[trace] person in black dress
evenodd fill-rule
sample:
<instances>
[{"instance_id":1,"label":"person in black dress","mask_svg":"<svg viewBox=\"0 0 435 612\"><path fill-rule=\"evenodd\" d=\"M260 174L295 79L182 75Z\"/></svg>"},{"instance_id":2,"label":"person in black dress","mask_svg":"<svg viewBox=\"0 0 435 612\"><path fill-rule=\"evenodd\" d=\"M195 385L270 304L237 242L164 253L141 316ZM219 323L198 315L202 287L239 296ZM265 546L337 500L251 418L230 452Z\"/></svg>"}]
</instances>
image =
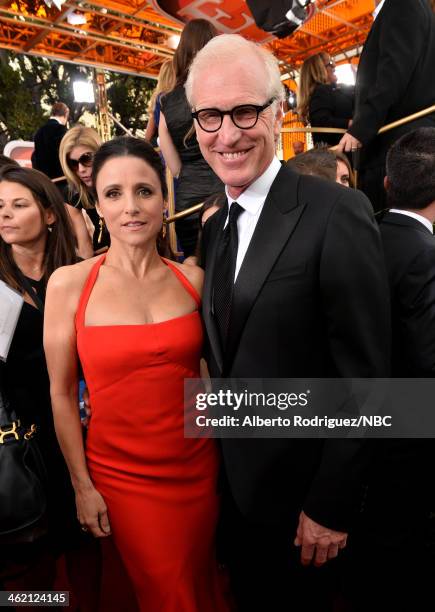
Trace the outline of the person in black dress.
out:
<instances>
[{"instance_id":1,"label":"person in black dress","mask_svg":"<svg viewBox=\"0 0 435 612\"><path fill-rule=\"evenodd\" d=\"M84 209L91 223L92 241L95 252L110 245L110 237L95 208L94 196L92 190L92 165L94 155L101 145L100 137L94 129L79 125L72 128L66 133L61 142L59 154L62 168L68 183L67 201L76 208Z\"/></svg>"},{"instance_id":2,"label":"person in black dress","mask_svg":"<svg viewBox=\"0 0 435 612\"><path fill-rule=\"evenodd\" d=\"M354 92L353 87L337 86L337 78L335 72L335 64L327 53L322 52L308 58L303 64L301 69L300 80L298 112L303 122L313 127L338 128L347 129L350 124L353 110L353 98ZM313 133L313 143L317 144L322 142L332 146L338 144L342 134Z\"/></svg>"},{"instance_id":3,"label":"person in black dress","mask_svg":"<svg viewBox=\"0 0 435 612\"><path fill-rule=\"evenodd\" d=\"M74 496L67 470L55 436L50 397L50 388L43 346L43 313L46 285L51 274L57 267L71 264L77 261L70 223L61 195L48 178L38 171L10 165L0 169L0 280L23 295L24 302L6 362L0 362L0 386L22 423L28 426L35 423L37 427L37 436L48 473L48 496L49 528L48 535L33 543L3 547L0 562L0 575L18 578L18 583L6 583L10 589L52 590L56 574L56 558L67 551L66 559L71 586L79 600L81 610L94 610L99 589L95 587L98 574L98 550L94 541L86 538L80 530L75 514Z\"/></svg>"},{"instance_id":4,"label":"person in black dress","mask_svg":"<svg viewBox=\"0 0 435 612\"><path fill-rule=\"evenodd\" d=\"M223 185L202 156L193 128L192 110L187 102L184 87L189 67L197 52L205 46L218 33L209 21L201 19L194 19L185 26L174 59L176 84L174 89L161 98L161 112L159 126L159 139L160 147L166 163L177 180L175 190L175 206L177 213L202 202L209 196L224 189ZM195 254L198 232L198 215L194 214L176 223L177 235L185 257Z\"/></svg>"}]
</instances>

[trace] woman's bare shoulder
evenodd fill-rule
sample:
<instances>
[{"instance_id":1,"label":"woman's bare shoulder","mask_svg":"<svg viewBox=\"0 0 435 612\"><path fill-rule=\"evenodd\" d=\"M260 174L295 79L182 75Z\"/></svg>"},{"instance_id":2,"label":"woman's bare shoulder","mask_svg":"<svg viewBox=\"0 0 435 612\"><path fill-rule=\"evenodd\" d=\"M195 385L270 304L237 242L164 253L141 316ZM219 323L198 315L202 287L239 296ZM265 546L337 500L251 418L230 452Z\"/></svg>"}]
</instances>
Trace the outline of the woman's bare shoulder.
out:
<instances>
[{"instance_id":1,"label":"woman's bare shoulder","mask_svg":"<svg viewBox=\"0 0 435 612\"><path fill-rule=\"evenodd\" d=\"M199 266L193 265L182 264L177 262L172 261L171 263L181 271L184 276L188 279L198 292L201 296L203 287L204 277L204 272Z\"/></svg>"},{"instance_id":2,"label":"woman's bare shoulder","mask_svg":"<svg viewBox=\"0 0 435 612\"><path fill-rule=\"evenodd\" d=\"M57 269L51 276L48 284L49 290L59 292L66 293L73 292L77 290L81 290L93 266L101 256L97 256L72 265L64 266Z\"/></svg>"}]
</instances>

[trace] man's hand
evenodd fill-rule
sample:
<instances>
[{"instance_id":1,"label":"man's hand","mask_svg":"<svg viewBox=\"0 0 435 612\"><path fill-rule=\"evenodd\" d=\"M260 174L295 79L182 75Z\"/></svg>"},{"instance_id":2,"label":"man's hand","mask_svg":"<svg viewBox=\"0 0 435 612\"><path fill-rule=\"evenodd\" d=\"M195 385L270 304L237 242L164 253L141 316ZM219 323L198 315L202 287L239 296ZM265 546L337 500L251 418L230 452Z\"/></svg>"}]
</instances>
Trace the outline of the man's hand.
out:
<instances>
[{"instance_id":1,"label":"man's hand","mask_svg":"<svg viewBox=\"0 0 435 612\"><path fill-rule=\"evenodd\" d=\"M335 150L343 152L348 152L355 151L362 147L362 143L356 138L349 133L345 133L338 144Z\"/></svg>"},{"instance_id":2,"label":"man's hand","mask_svg":"<svg viewBox=\"0 0 435 612\"><path fill-rule=\"evenodd\" d=\"M337 557L338 551L346 546L347 537L347 533L331 530L315 522L311 519L302 511L299 517L299 522L296 537L294 543L297 546L301 546L301 564L308 565L314 561L314 566L321 566L328 560Z\"/></svg>"}]
</instances>

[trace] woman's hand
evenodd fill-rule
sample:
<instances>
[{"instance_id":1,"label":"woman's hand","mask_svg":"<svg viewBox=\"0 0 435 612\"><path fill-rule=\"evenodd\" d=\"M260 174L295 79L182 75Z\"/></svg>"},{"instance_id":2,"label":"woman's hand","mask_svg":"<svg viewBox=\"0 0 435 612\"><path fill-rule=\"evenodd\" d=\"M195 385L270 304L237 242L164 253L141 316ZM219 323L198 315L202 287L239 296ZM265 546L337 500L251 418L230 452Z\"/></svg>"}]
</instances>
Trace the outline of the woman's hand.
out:
<instances>
[{"instance_id":1,"label":"woman's hand","mask_svg":"<svg viewBox=\"0 0 435 612\"><path fill-rule=\"evenodd\" d=\"M76 495L77 517L84 531L90 531L94 537L100 538L111 535L111 530L107 512L107 508L103 498L99 492L92 486L84 490L76 491Z\"/></svg>"}]
</instances>

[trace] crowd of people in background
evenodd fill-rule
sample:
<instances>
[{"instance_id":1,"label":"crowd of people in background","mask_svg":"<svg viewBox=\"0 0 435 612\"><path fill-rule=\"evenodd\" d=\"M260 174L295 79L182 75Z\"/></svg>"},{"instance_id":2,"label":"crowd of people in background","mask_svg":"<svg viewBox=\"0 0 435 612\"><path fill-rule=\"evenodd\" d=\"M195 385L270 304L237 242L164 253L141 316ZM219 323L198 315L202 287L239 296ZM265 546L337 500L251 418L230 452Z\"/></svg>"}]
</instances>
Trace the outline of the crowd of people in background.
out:
<instances>
[{"instance_id":1,"label":"crowd of people in background","mask_svg":"<svg viewBox=\"0 0 435 612\"><path fill-rule=\"evenodd\" d=\"M324 51L309 57L301 67L298 111L306 126L345 129L346 134L314 133L314 147L282 162L275 155L282 122L284 94L277 60L268 51L237 35L218 34L211 22L197 18L186 24L173 60L164 63L151 101L146 139L124 136L102 143L96 130L78 124L67 130L68 108L61 102L54 104L50 119L35 135L34 169L26 169L0 155L0 280L25 299L6 361L0 363L0 390L25 425L35 424L47 472L48 530L33 542L3 546L0 573L3 589L53 590L59 556L65 556L69 583L80 611L97 612L103 560L100 541L112 537L141 611L172 612L401 612L426 609L435 565L434 511L435 490L427 473L434 466L434 440L343 438L238 438L184 437L185 415L193 412L193 399L184 393L184 379L220 379L434 378L435 366L435 112L380 135L376 132L384 124L435 104L435 16L429 0L381 2L360 61L355 90L337 85L334 60ZM168 190L165 166L174 178L176 212L203 202L201 211L176 223L179 256L170 251L166 226ZM86 387L87 418L79 410L79 387ZM357 176L350 159L360 154Z\"/></svg>"}]
</instances>

